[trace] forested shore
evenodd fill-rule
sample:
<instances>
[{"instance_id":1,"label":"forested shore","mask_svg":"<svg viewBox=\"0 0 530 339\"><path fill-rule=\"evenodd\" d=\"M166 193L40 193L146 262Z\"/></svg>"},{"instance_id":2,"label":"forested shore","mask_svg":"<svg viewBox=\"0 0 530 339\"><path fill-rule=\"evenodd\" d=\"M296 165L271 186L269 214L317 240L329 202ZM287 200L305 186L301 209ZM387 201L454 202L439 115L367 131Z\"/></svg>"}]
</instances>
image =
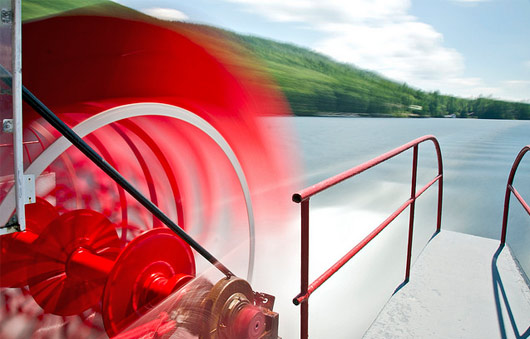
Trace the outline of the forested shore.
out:
<instances>
[{"instance_id":1,"label":"forested shore","mask_svg":"<svg viewBox=\"0 0 530 339\"><path fill-rule=\"evenodd\" d=\"M241 42L259 58L281 87L290 104L294 114L299 115L347 115L419 117L442 117L446 116L464 118L507 119L530 119L530 104L526 103L505 101L487 97L481 97L470 99L440 94L438 91L428 92L413 88L407 84L394 82L375 73L357 68L352 65L335 62L330 58L318 53L296 46L251 36L235 35Z\"/></svg>"}]
</instances>

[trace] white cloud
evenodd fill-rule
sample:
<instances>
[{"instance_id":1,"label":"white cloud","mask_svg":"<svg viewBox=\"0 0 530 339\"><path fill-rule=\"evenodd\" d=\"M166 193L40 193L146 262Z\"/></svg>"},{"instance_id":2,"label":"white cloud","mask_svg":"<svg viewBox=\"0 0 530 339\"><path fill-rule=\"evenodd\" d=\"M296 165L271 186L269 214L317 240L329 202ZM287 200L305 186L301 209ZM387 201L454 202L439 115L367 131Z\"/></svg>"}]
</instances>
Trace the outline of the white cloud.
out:
<instances>
[{"instance_id":1,"label":"white cloud","mask_svg":"<svg viewBox=\"0 0 530 339\"><path fill-rule=\"evenodd\" d=\"M464 59L455 49L446 48L442 45L443 37L429 25L415 21L410 20L403 22L388 22L383 25L343 25L339 28L336 24L330 31L338 32L316 44L315 49L319 52L330 55L342 62L349 62L365 68L374 70L399 81L412 82L416 80L441 79L460 76L464 68Z\"/></svg>"},{"instance_id":2,"label":"white cloud","mask_svg":"<svg viewBox=\"0 0 530 339\"><path fill-rule=\"evenodd\" d=\"M448 82L454 86L459 86L463 88L468 87L477 87L484 86L482 79L477 77L473 78L474 77L470 77L466 78L453 78L448 80Z\"/></svg>"},{"instance_id":3,"label":"white cloud","mask_svg":"<svg viewBox=\"0 0 530 339\"><path fill-rule=\"evenodd\" d=\"M512 100L530 102L530 80L506 80L501 83L502 89L502 94L500 97Z\"/></svg>"},{"instance_id":4,"label":"white cloud","mask_svg":"<svg viewBox=\"0 0 530 339\"><path fill-rule=\"evenodd\" d=\"M240 4L245 10L264 17L271 21L300 24L304 28L312 30L322 37L310 47L339 61L354 64L359 67L375 71L387 77L400 82L405 82L414 87L429 91L439 90L441 93L467 97L489 96L511 100L530 100L530 84L524 81L512 80L503 82L487 83L479 77L465 77L465 58L456 49L447 47L444 43L443 35L430 25L409 14L412 0L330 0L326 1L314 0L224 0ZM471 6L491 0L448 0ZM530 59L524 64L530 71Z\"/></svg>"},{"instance_id":5,"label":"white cloud","mask_svg":"<svg viewBox=\"0 0 530 339\"><path fill-rule=\"evenodd\" d=\"M456 77L454 78L442 79L434 83L434 88L432 81L418 82L420 88L428 90L440 90L442 93L455 94L462 97L475 98L480 96L489 97L505 100L530 102L530 81L526 80L510 80L486 83L480 78L465 77L460 78Z\"/></svg>"},{"instance_id":6,"label":"white cloud","mask_svg":"<svg viewBox=\"0 0 530 339\"><path fill-rule=\"evenodd\" d=\"M391 16L398 16L405 15L410 4L410 0L330 0L326 1L310 0L227 0L227 1L246 5L247 9L252 12L264 16L273 21L292 22L302 22L314 25L333 23L344 23L363 22L367 20L384 20Z\"/></svg>"},{"instance_id":7,"label":"white cloud","mask_svg":"<svg viewBox=\"0 0 530 339\"><path fill-rule=\"evenodd\" d=\"M444 88L450 89L450 92L459 94L458 96L475 98L479 96L496 98L506 100L530 102L530 81L526 80L509 80L497 82L490 84L486 84L481 78L454 78L439 82L439 88L443 91Z\"/></svg>"},{"instance_id":8,"label":"white cloud","mask_svg":"<svg viewBox=\"0 0 530 339\"><path fill-rule=\"evenodd\" d=\"M189 19L187 15L182 12L175 9L165 8L161 8L155 7L157 8L150 8L144 9L141 11L148 15L164 20L173 21L185 21Z\"/></svg>"},{"instance_id":9,"label":"white cloud","mask_svg":"<svg viewBox=\"0 0 530 339\"><path fill-rule=\"evenodd\" d=\"M439 89L446 93L455 93L453 89L466 87L466 84L475 84L479 81L475 78L467 79L462 78L465 66L463 55L454 49L444 46L443 36L430 25L422 22L408 13L411 5L410 0L331 0L325 1L307 0L226 0L244 5L246 9L274 21L300 23L324 35L312 48L341 62L352 63L359 67L372 70L397 81L406 82L413 86L428 90Z\"/></svg>"}]
</instances>

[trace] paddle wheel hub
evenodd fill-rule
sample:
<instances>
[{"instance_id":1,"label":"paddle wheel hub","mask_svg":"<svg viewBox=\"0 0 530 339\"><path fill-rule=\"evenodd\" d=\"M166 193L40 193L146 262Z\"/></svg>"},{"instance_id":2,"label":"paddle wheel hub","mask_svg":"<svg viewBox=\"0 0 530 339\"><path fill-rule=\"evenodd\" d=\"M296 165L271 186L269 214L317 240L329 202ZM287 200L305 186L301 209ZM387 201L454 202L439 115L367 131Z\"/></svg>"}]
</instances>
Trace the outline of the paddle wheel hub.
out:
<instances>
[{"instance_id":1,"label":"paddle wheel hub","mask_svg":"<svg viewBox=\"0 0 530 339\"><path fill-rule=\"evenodd\" d=\"M103 302L102 311L105 327L110 336L117 334L130 323L130 318L136 318L144 313L145 309L151 307L180 287L191 280L195 275L195 262L190 247L172 232L164 228L158 228L146 232L135 238L120 254L108 277L103 296Z\"/></svg>"}]
</instances>

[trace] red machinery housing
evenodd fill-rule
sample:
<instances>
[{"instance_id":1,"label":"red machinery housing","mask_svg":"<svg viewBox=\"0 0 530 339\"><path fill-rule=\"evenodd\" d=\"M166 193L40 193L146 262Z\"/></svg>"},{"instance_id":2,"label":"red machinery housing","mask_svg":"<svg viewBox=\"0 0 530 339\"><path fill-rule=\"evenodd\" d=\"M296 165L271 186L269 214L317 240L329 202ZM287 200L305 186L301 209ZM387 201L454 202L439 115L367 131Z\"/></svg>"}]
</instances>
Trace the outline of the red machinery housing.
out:
<instances>
[{"instance_id":1,"label":"red machinery housing","mask_svg":"<svg viewBox=\"0 0 530 339\"><path fill-rule=\"evenodd\" d=\"M218 256L236 247L241 253L235 273L251 280L254 257L254 220L273 213L279 218L285 212L277 202L277 195L288 196L289 187L270 187L270 182L285 182L286 167L292 166L292 154L278 146L278 133L273 134L261 117L288 115L288 107L264 73L237 42L210 28L160 21L132 12L123 11L115 14L77 12L23 24L23 84L32 92L153 203L200 243ZM110 336L137 337L153 332L168 336L180 329L200 338L277 338L278 317L272 310L273 297L253 292L246 280L227 276L214 284L197 277L208 265L196 257L189 245L167 228L29 107L24 107L24 172L36 175L37 202L26 207L27 231L1 236L0 266L3 307L0 314L1 336L30 334L34 337L96 337L105 332ZM15 211L6 198L14 193L11 180L3 180L0 184L0 212L7 217ZM165 309L147 321L144 315L157 309L159 302L171 294L172 312Z\"/></svg>"}]
</instances>

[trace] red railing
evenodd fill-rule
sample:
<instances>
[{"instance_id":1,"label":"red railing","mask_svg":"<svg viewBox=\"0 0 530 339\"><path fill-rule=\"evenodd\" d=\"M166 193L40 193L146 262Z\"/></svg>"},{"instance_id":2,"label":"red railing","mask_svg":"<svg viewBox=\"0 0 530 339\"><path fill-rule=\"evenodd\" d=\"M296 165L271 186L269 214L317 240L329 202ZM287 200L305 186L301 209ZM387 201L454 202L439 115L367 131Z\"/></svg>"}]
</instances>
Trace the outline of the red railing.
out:
<instances>
[{"instance_id":1,"label":"red railing","mask_svg":"<svg viewBox=\"0 0 530 339\"><path fill-rule=\"evenodd\" d=\"M501 246L505 244L506 238L508 217L510 198L512 192L516 197L528 214L530 215L530 207L522 197L518 191L513 187L513 181L518 167L525 154L530 150L530 145L526 145L528 146L523 147L517 156L512 166L507 183L505 199L503 217L502 229L501 238Z\"/></svg>"},{"instance_id":2,"label":"red railing","mask_svg":"<svg viewBox=\"0 0 530 339\"><path fill-rule=\"evenodd\" d=\"M301 204L301 291L293 300L293 304L301 306L301 338L308 338L308 299L311 294L354 256L410 205L409 228L405 282L408 281L410 273L415 205L415 200L434 184L438 181L438 202L437 227L436 232L440 231L441 224L443 181L443 171L441 151L437 140L434 136L428 135L419 138L360 165L296 193L292 197L293 201ZM327 270L312 283L308 285L309 261L309 201L311 197L347 179L357 175L381 163L398 155L413 147L413 154L411 188L410 198L406 201L382 223L338 261ZM436 150L438 163L438 175L418 191L416 189L418 154L419 144L429 140L433 142Z\"/></svg>"}]
</instances>

